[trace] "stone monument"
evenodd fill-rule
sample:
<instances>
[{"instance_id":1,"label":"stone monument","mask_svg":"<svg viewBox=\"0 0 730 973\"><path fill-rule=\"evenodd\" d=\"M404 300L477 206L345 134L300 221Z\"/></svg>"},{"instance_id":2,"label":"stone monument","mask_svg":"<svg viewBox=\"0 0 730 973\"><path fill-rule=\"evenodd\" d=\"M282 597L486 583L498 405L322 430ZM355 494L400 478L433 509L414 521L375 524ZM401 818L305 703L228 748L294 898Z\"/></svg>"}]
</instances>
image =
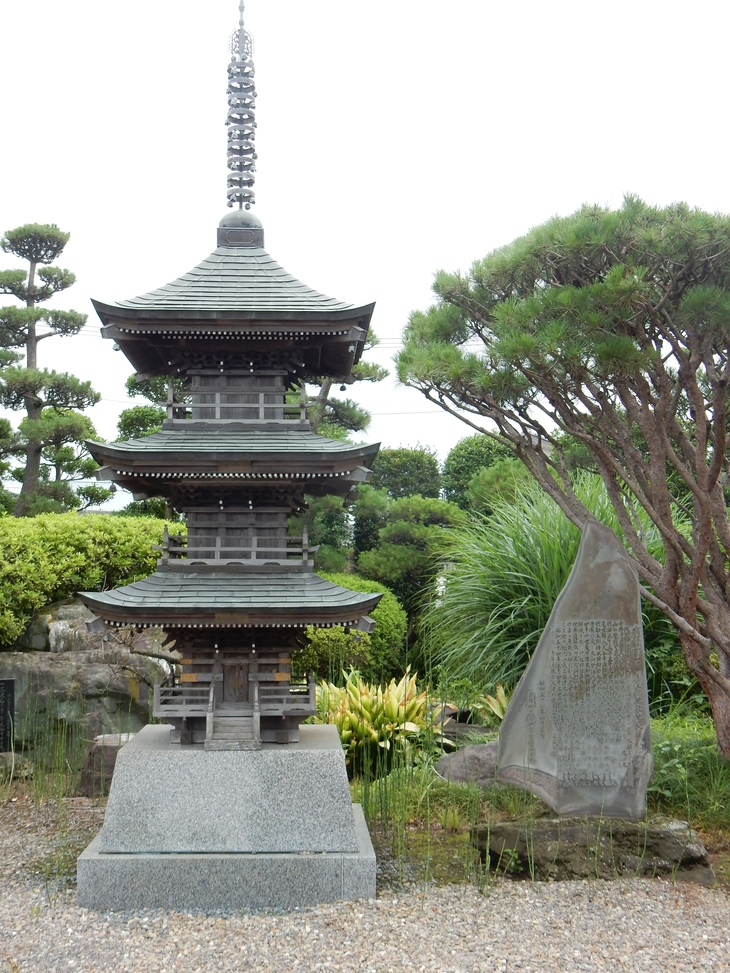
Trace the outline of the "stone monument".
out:
<instances>
[{"instance_id":1,"label":"stone monument","mask_svg":"<svg viewBox=\"0 0 730 973\"><path fill-rule=\"evenodd\" d=\"M637 575L624 548L610 529L591 519L586 523L576 561L569 578L554 607L547 626L511 700L500 730L497 780L530 790L561 815L602 815L618 818L642 819L645 814L647 785L653 769L639 585Z\"/></svg>"}]
</instances>

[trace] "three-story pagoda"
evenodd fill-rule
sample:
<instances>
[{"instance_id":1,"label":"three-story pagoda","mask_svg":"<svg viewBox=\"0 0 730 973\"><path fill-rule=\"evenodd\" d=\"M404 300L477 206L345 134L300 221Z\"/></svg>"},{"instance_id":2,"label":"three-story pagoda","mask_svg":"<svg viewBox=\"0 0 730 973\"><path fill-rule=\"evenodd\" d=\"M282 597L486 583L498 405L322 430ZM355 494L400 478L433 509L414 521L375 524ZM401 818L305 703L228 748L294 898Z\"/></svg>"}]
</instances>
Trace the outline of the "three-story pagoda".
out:
<instances>
[{"instance_id":1,"label":"three-story pagoda","mask_svg":"<svg viewBox=\"0 0 730 973\"><path fill-rule=\"evenodd\" d=\"M111 591L82 593L83 600L109 626L162 627L183 657L173 682L155 687L154 716L173 725L173 741L204 744L207 749L257 749L264 743L296 742L300 722L315 712L314 681L303 687L291 686L291 661L307 627L340 625L367 630L373 625L367 615L381 597L345 589L315 575L306 537L288 537L288 518L303 509L306 495L352 497L359 483L366 481L378 446L353 446L313 433L306 418L305 381L327 378L345 382L362 354L374 305L355 307L316 292L290 275L265 251L262 224L249 210L253 197L254 82L250 40L240 23L229 68L229 205L238 205L218 225L216 249L190 272L156 291L113 304L93 302L103 324L102 336L115 341L142 380L170 376L184 381L186 395L177 401L172 382L162 432L117 444L89 443L90 451L101 467L96 476L130 490L137 500L161 495L187 518L187 539L167 536L156 572L144 580Z\"/></svg>"}]
</instances>

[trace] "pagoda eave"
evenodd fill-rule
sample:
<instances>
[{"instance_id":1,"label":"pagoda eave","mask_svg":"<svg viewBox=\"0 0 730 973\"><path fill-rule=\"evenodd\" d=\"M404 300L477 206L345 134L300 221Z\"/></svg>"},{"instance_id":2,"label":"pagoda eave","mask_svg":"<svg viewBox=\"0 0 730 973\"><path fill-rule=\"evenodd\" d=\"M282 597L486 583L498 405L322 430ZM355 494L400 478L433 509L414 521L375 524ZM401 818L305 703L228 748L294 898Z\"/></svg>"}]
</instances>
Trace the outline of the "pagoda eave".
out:
<instances>
[{"instance_id":1,"label":"pagoda eave","mask_svg":"<svg viewBox=\"0 0 730 973\"><path fill-rule=\"evenodd\" d=\"M322 448L298 449L283 436L281 442L272 440L273 448L256 448L245 434L240 436L240 445L231 448L231 440L226 444L229 448L216 449L212 439L218 438L214 432L208 436L204 433L187 443L171 434L161 447L153 436L131 441L120 445L86 441L86 445L96 462L122 472L132 472L164 478L179 476L193 476L214 479L249 479L270 480L291 479L298 483L308 479L331 478L344 475L373 463L380 444L335 449Z\"/></svg>"},{"instance_id":2,"label":"pagoda eave","mask_svg":"<svg viewBox=\"0 0 730 973\"><path fill-rule=\"evenodd\" d=\"M246 487L252 492L260 487L275 488L288 491L298 502L296 506L301 507L304 492L313 497L332 495L343 499L351 497L359 484L366 482L370 477L370 471L364 469L357 476L338 475L295 479L263 477L255 478L230 477L221 475L204 477L193 474L182 474L177 477L121 471L108 467L103 467L94 473L99 482L112 482L133 494L135 500L144 500L161 495L169 498L176 508L175 495L187 495L190 501L196 496L209 496L212 488L217 491Z\"/></svg>"},{"instance_id":3,"label":"pagoda eave","mask_svg":"<svg viewBox=\"0 0 730 973\"><path fill-rule=\"evenodd\" d=\"M290 382L316 379L322 376L330 377L337 381L345 381L350 378L353 366L359 361L364 347L364 333L358 328L344 330L332 338L324 335L298 341L293 337L272 333L254 340L244 341L237 337L219 337L217 341L211 341L212 336L201 330L186 335L143 333L124 333L119 329L102 329L103 337L112 338L134 368L139 379L147 379L174 374L188 374L207 363L209 368L216 368L221 358L239 357L242 364L248 364L252 357L266 357L276 353L290 357L295 354L298 359L296 368L282 370L290 372Z\"/></svg>"},{"instance_id":4,"label":"pagoda eave","mask_svg":"<svg viewBox=\"0 0 730 973\"><path fill-rule=\"evenodd\" d=\"M321 608L317 610L299 607L286 608L279 606L274 615L269 608L248 611L229 606L207 611L198 608L183 609L171 605L155 607L123 606L109 602L102 593L80 592L79 596L87 607L97 615L107 626L143 628L158 627L167 630L175 628L194 629L304 629L309 626L320 628L339 626L368 630L368 612L376 605L381 596L370 596L365 604L342 607Z\"/></svg>"},{"instance_id":5,"label":"pagoda eave","mask_svg":"<svg viewBox=\"0 0 730 973\"><path fill-rule=\"evenodd\" d=\"M109 329L113 327L146 334L164 332L173 333L177 336L189 333L189 329L180 326L181 322L204 322L215 329L205 335L243 331L247 339L256 331L255 322L261 322L269 329L295 333L317 332L326 338L341 330L334 325L351 324L366 333L375 307L375 302L360 307L308 309L259 309L236 306L199 308L142 306L130 307L117 304L108 304L92 299L92 303L104 325L101 332L104 337L113 337Z\"/></svg>"},{"instance_id":6,"label":"pagoda eave","mask_svg":"<svg viewBox=\"0 0 730 973\"><path fill-rule=\"evenodd\" d=\"M303 630L310 626L316 628L328 628L340 626L366 631L372 630L372 623L368 616L349 614L336 617L315 616L306 614L292 614L288 616L281 612L277 614L279 621L273 622L270 615L246 615L236 612L212 614L174 612L162 613L112 611L88 598L86 593L79 593L81 600L109 627L145 629L150 628L161 628L167 631L174 629L250 629Z\"/></svg>"},{"instance_id":7,"label":"pagoda eave","mask_svg":"<svg viewBox=\"0 0 730 973\"><path fill-rule=\"evenodd\" d=\"M200 572L191 566L187 569L179 562L161 567L152 575L119 588L101 592L80 592L80 598L103 618L116 621L127 620L132 623L160 625L173 619L192 624L243 625L263 627L306 625L350 624L377 606L382 595L352 591L311 573L281 569L256 575L246 571L222 567L216 570Z\"/></svg>"}]
</instances>

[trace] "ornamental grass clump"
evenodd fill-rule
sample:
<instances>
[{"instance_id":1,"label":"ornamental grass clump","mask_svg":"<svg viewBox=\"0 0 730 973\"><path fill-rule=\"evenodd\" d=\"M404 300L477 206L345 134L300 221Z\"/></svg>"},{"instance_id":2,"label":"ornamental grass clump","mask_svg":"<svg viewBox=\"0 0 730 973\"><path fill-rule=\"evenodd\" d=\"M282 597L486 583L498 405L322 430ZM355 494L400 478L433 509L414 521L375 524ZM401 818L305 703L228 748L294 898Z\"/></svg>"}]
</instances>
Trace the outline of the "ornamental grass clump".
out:
<instances>
[{"instance_id":1,"label":"ornamental grass clump","mask_svg":"<svg viewBox=\"0 0 730 973\"><path fill-rule=\"evenodd\" d=\"M345 675L345 683L342 687L323 681L318 685L316 724L334 724L337 728L344 750L349 774L355 775L364 773L371 777L378 771L390 769L394 754L406 754L428 722L427 693L417 691L416 677L408 668L398 683L394 678L386 687L369 683L354 669Z\"/></svg>"},{"instance_id":2,"label":"ornamental grass clump","mask_svg":"<svg viewBox=\"0 0 730 973\"><path fill-rule=\"evenodd\" d=\"M444 534L444 570L427 603L422 618L421 636L428 654L440 668L440 688L450 698L453 684L488 686L501 683L508 693L515 687L539 641L555 603L568 578L577 555L582 533L535 482L522 484L510 502L497 501L490 517L475 517L466 525ZM687 692L681 647L670 620L654 605L644 601L643 608L649 694L653 713L664 711L671 702ZM595 518L622 536L619 524L602 480L594 474L582 473L575 478L574 492ZM663 557L661 536L645 515L639 512L636 519L645 542L656 558Z\"/></svg>"}]
</instances>

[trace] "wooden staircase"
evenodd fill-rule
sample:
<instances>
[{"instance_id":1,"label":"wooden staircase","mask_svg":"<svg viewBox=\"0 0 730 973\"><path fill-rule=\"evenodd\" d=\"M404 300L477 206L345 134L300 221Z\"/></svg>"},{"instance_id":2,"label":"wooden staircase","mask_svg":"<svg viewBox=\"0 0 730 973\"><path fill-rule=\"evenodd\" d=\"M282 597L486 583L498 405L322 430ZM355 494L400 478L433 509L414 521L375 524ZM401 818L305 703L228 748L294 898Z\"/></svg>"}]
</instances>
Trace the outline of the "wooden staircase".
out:
<instances>
[{"instance_id":1,"label":"wooden staircase","mask_svg":"<svg viewBox=\"0 0 730 973\"><path fill-rule=\"evenodd\" d=\"M261 743L255 732L253 716L222 716L215 712L212 721L211 733L205 737L205 750L257 750L261 748Z\"/></svg>"}]
</instances>

